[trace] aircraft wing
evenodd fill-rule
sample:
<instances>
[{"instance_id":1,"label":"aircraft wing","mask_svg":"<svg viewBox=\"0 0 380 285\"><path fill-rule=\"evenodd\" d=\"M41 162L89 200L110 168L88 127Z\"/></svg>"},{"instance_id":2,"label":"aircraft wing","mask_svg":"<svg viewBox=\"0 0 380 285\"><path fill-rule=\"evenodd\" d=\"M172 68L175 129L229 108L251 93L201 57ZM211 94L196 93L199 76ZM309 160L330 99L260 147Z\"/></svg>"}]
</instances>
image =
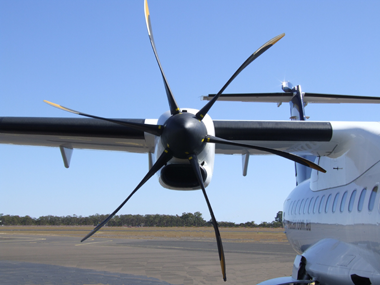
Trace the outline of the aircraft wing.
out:
<instances>
[{"instance_id":1,"label":"aircraft wing","mask_svg":"<svg viewBox=\"0 0 380 285\"><path fill-rule=\"evenodd\" d=\"M217 137L241 143L248 144L301 154L311 154L314 150L318 150L318 155L324 155L331 150L331 144L323 143L332 141L333 131L332 125L328 122L283 121L250 121L214 120L215 132ZM221 154L267 154L256 150L227 145L216 144L216 153Z\"/></svg>"},{"instance_id":2,"label":"aircraft wing","mask_svg":"<svg viewBox=\"0 0 380 285\"><path fill-rule=\"evenodd\" d=\"M270 93L253 93L221 94L217 101L225 101L248 102L287 103L291 101L294 95L293 92L274 92ZM380 97L368 96L345 95L331 94L326 94L306 92L302 92L303 98L304 103L352 103L356 104L361 103L365 103L380 104ZM202 99L209 101L216 96L215 94L211 94L207 96L202 96Z\"/></svg>"},{"instance_id":3,"label":"aircraft wing","mask_svg":"<svg viewBox=\"0 0 380 285\"><path fill-rule=\"evenodd\" d=\"M16 117L0 117L0 143L5 144L24 145L54 147L67 146L79 149L91 149L106 150L125 151L141 153L145 153L149 152L152 146L147 143L149 140L144 136L144 132L104 121L84 118L60 118ZM144 123L145 119L125 119L125 121Z\"/></svg>"},{"instance_id":4,"label":"aircraft wing","mask_svg":"<svg viewBox=\"0 0 380 285\"><path fill-rule=\"evenodd\" d=\"M100 120L84 118L54 118L22 117L0 117L0 143L7 144L54 147L67 146L72 148L123 151L141 153L154 152L154 136L137 130ZM305 148L305 144L314 145L319 142L329 142L332 137L332 125L328 122L307 122L285 121L248 121L214 120L216 136L225 139L245 143L301 153ZM216 144L216 154L265 154L258 151L234 146ZM131 122L156 124L158 120L136 119L119 119ZM308 153L311 147L307 147Z\"/></svg>"}]
</instances>

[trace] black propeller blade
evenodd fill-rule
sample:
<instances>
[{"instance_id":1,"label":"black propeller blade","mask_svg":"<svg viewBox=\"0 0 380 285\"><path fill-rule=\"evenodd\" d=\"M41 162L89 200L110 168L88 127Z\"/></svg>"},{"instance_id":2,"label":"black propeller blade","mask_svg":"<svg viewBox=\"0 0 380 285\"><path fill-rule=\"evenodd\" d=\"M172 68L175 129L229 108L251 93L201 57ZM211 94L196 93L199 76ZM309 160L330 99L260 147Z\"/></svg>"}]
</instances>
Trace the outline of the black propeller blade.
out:
<instances>
[{"instance_id":1,"label":"black propeller blade","mask_svg":"<svg viewBox=\"0 0 380 285\"><path fill-rule=\"evenodd\" d=\"M247 148L256 149L258 150L267 152L280 156L309 167L316 170L326 173L326 170L322 168L318 165L308 160L296 155L289 153L273 149L262 147L244 144L237 143L216 137L208 135L207 135L205 139L206 142L213 143L217 143L229 145L233 145Z\"/></svg>"},{"instance_id":2,"label":"black propeller blade","mask_svg":"<svg viewBox=\"0 0 380 285\"><path fill-rule=\"evenodd\" d=\"M163 130L163 126L159 125L142 124L136 123L128 122L112 119L100 117L88 114L87 114L64 107L55 103L50 102L46 100L44 100L44 102L50 105L65 111L69 112L83 116L97 119L107 121L121 125L125 126L142 131L158 136L162 134Z\"/></svg>"},{"instance_id":3,"label":"black propeller blade","mask_svg":"<svg viewBox=\"0 0 380 285\"><path fill-rule=\"evenodd\" d=\"M125 204L137 191L140 187L144 185L153 175L173 157L170 151L171 150L165 149L164 151L146 175L138 185L125 200L121 203L119 207L102 222L93 229L89 234L84 237L81 241L82 242L89 238L90 237L106 224Z\"/></svg>"},{"instance_id":4,"label":"black propeller blade","mask_svg":"<svg viewBox=\"0 0 380 285\"><path fill-rule=\"evenodd\" d=\"M150 21L150 15L147 0L145 0L144 4L144 8L146 23L151 44L155 57L160 69L160 71L162 75L169 104L170 108L170 111L172 115L179 113L179 108L172 93L166 78L159 60L154 41L153 34Z\"/></svg>"},{"instance_id":5,"label":"black propeller blade","mask_svg":"<svg viewBox=\"0 0 380 285\"><path fill-rule=\"evenodd\" d=\"M219 97L231 82L236 78L238 74L242 71L252 62L263 53L277 42L283 37L285 36L285 33L283 33L279 35L271 39L271 40L267 42L254 52L238 69L226 83L213 99L208 102L196 115L196 117L200 120L202 120L212 106Z\"/></svg>"},{"instance_id":6,"label":"black propeller blade","mask_svg":"<svg viewBox=\"0 0 380 285\"><path fill-rule=\"evenodd\" d=\"M216 238L219 256L221 267L223 278L224 281L226 281L226 268L224 252L221 238L216 219L213 212L212 208L205 190L205 188L198 161L197 155L194 154L188 157L188 158L196 175L198 182L201 187L203 193L211 216L214 229Z\"/></svg>"}]
</instances>

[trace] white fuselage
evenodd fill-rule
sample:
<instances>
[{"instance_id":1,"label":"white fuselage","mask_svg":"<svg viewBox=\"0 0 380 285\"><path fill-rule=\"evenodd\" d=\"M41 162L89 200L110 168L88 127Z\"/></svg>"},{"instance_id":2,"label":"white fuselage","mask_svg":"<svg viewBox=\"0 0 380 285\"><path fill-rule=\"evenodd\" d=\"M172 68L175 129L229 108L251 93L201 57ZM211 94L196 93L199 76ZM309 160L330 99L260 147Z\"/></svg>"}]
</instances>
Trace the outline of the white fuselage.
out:
<instances>
[{"instance_id":1,"label":"white fuselage","mask_svg":"<svg viewBox=\"0 0 380 285\"><path fill-rule=\"evenodd\" d=\"M380 162L377 162L351 182L347 184L323 189L313 189L316 181L312 177L299 185L291 192L284 204L284 225L287 238L296 251L310 261L307 271L313 273L324 284L351 284L350 275L354 274L371 277L372 284L380 284L380 192L379 188L380 176ZM338 176L349 170L347 165L337 165L331 168L330 172L336 172Z\"/></svg>"},{"instance_id":2,"label":"white fuselage","mask_svg":"<svg viewBox=\"0 0 380 285\"><path fill-rule=\"evenodd\" d=\"M380 271L380 195L378 189L380 178L380 164L379 162L362 176L353 182L347 185L319 191L312 191L310 188L310 181L306 181L295 188L288 197L284 206L284 224L287 236L294 249L299 253L303 252L320 240L326 238L331 238L339 240L343 242L364 246L377 261L377 269Z\"/></svg>"},{"instance_id":3,"label":"white fuselage","mask_svg":"<svg viewBox=\"0 0 380 285\"><path fill-rule=\"evenodd\" d=\"M331 122L333 127L333 136L329 144L334 149L329 153L318 157L315 162L326 169L327 173L319 173L313 170L310 178L297 186L290 194L284 203L283 221L286 235L293 248L301 255L306 258L306 271L322 284L353 284L351 278L353 274L370 279L373 284L380 284L380 148L380 123L373 123ZM317 149L314 154L319 154Z\"/></svg>"}]
</instances>

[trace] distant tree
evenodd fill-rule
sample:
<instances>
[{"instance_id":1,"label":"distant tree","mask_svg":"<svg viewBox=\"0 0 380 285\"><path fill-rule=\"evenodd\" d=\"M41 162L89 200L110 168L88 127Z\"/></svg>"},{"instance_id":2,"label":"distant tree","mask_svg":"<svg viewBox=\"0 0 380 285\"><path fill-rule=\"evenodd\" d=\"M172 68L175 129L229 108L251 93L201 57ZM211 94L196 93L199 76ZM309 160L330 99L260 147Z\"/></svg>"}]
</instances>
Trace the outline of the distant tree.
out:
<instances>
[{"instance_id":1,"label":"distant tree","mask_svg":"<svg viewBox=\"0 0 380 285\"><path fill-rule=\"evenodd\" d=\"M24 216L26 217L21 217L20 222L21 225L32 225L34 224L34 220L29 216Z\"/></svg>"},{"instance_id":2,"label":"distant tree","mask_svg":"<svg viewBox=\"0 0 380 285\"><path fill-rule=\"evenodd\" d=\"M221 221L223 222L218 222L219 227L234 227L237 225L233 222L227 222Z\"/></svg>"},{"instance_id":3,"label":"distant tree","mask_svg":"<svg viewBox=\"0 0 380 285\"><path fill-rule=\"evenodd\" d=\"M183 212L180 218L182 220L183 224L183 226L192 226L193 224L194 219L194 215L191 213L187 213Z\"/></svg>"},{"instance_id":4,"label":"distant tree","mask_svg":"<svg viewBox=\"0 0 380 285\"><path fill-rule=\"evenodd\" d=\"M275 219L276 222L282 223L283 211L278 211L276 216Z\"/></svg>"},{"instance_id":5,"label":"distant tree","mask_svg":"<svg viewBox=\"0 0 380 285\"><path fill-rule=\"evenodd\" d=\"M259 227L270 227L270 223L265 222L261 222L259 225Z\"/></svg>"},{"instance_id":6,"label":"distant tree","mask_svg":"<svg viewBox=\"0 0 380 285\"><path fill-rule=\"evenodd\" d=\"M194 226L204 226L206 222L203 218L201 213L198 211L194 213Z\"/></svg>"},{"instance_id":7,"label":"distant tree","mask_svg":"<svg viewBox=\"0 0 380 285\"><path fill-rule=\"evenodd\" d=\"M274 221L270 223L270 227L276 228L283 227L283 224L280 222Z\"/></svg>"},{"instance_id":8,"label":"distant tree","mask_svg":"<svg viewBox=\"0 0 380 285\"><path fill-rule=\"evenodd\" d=\"M149 215L133 215L129 214L125 215L115 215L107 224L107 226L146 226L169 227L187 226L188 227L194 226L199 227L212 227L212 220L206 222L201 213L198 211L194 213L188 213L184 212L181 216L177 215L161 215L157 214ZM65 225L69 226L84 225L90 225L95 226L97 225L108 217L108 215L97 214L85 217L75 215L59 216L48 215L35 218L28 216L21 217L16 215L17 216L4 215L0 213L0 225L49 225L54 226ZM262 222L259 226L253 221L237 224L233 222L219 221L218 224L221 227L247 227L251 228L260 226L261 227L282 227L282 212L280 211L273 222Z\"/></svg>"},{"instance_id":9,"label":"distant tree","mask_svg":"<svg viewBox=\"0 0 380 285\"><path fill-rule=\"evenodd\" d=\"M245 227L250 227L251 228L259 226L253 221L249 222L247 222L239 225L243 225Z\"/></svg>"}]
</instances>

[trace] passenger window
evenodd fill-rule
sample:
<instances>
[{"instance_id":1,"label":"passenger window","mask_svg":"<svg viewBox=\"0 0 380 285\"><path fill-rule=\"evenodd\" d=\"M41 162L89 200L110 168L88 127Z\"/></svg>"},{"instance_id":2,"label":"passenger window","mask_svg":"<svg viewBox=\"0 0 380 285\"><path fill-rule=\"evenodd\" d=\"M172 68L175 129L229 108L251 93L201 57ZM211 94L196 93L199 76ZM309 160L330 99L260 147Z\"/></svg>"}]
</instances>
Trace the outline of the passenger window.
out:
<instances>
[{"instance_id":1,"label":"passenger window","mask_svg":"<svg viewBox=\"0 0 380 285\"><path fill-rule=\"evenodd\" d=\"M297 206L298 206L300 200L298 200L295 205L293 214L296 214L297 210Z\"/></svg>"},{"instance_id":2,"label":"passenger window","mask_svg":"<svg viewBox=\"0 0 380 285\"><path fill-rule=\"evenodd\" d=\"M319 206L318 213L321 213L323 206L323 205L325 199L325 195L323 195L320 202Z\"/></svg>"},{"instance_id":3,"label":"passenger window","mask_svg":"<svg viewBox=\"0 0 380 285\"><path fill-rule=\"evenodd\" d=\"M330 205L332 194L330 194L327 199L325 209L325 213L328 213L328 209Z\"/></svg>"},{"instance_id":4,"label":"passenger window","mask_svg":"<svg viewBox=\"0 0 380 285\"><path fill-rule=\"evenodd\" d=\"M366 194L366 190L367 192L366 188L364 188L361 193L360 195L358 204L358 208L357 208L359 212L362 211L363 207Z\"/></svg>"},{"instance_id":5,"label":"passenger window","mask_svg":"<svg viewBox=\"0 0 380 285\"><path fill-rule=\"evenodd\" d=\"M348 194L347 190L346 193L345 191L342 197L342 200L340 206L340 212L343 212L344 210L344 208L346 200Z\"/></svg>"},{"instance_id":6,"label":"passenger window","mask_svg":"<svg viewBox=\"0 0 380 285\"><path fill-rule=\"evenodd\" d=\"M368 210L371 211L373 210L374 206L377 193L378 189L378 186L375 186L372 191L370 197L368 206Z\"/></svg>"},{"instance_id":7,"label":"passenger window","mask_svg":"<svg viewBox=\"0 0 380 285\"><path fill-rule=\"evenodd\" d=\"M340 196L339 192L338 192L335 197L334 200L332 210L333 213L335 213L337 205L339 198L339 194Z\"/></svg>"},{"instance_id":8,"label":"passenger window","mask_svg":"<svg viewBox=\"0 0 380 285\"><path fill-rule=\"evenodd\" d=\"M308 210L308 214L311 214L312 210L312 208L314 197L312 197L309 204Z\"/></svg>"},{"instance_id":9,"label":"passenger window","mask_svg":"<svg viewBox=\"0 0 380 285\"><path fill-rule=\"evenodd\" d=\"M301 210L303 206L304 200L303 198L302 200L299 207L298 212L298 214L301 214Z\"/></svg>"},{"instance_id":10,"label":"passenger window","mask_svg":"<svg viewBox=\"0 0 380 285\"><path fill-rule=\"evenodd\" d=\"M348 211L351 212L353 208L355 200L356 194L356 192L358 191L354 190L351 195L349 203Z\"/></svg>"},{"instance_id":11,"label":"passenger window","mask_svg":"<svg viewBox=\"0 0 380 285\"><path fill-rule=\"evenodd\" d=\"M316 212L318 206L319 196L318 196L315 201L313 209L313 213L317 213Z\"/></svg>"},{"instance_id":12,"label":"passenger window","mask_svg":"<svg viewBox=\"0 0 380 285\"><path fill-rule=\"evenodd\" d=\"M303 210L303 214L306 214L306 211L308 203L309 198L307 198L305 202Z\"/></svg>"}]
</instances>

